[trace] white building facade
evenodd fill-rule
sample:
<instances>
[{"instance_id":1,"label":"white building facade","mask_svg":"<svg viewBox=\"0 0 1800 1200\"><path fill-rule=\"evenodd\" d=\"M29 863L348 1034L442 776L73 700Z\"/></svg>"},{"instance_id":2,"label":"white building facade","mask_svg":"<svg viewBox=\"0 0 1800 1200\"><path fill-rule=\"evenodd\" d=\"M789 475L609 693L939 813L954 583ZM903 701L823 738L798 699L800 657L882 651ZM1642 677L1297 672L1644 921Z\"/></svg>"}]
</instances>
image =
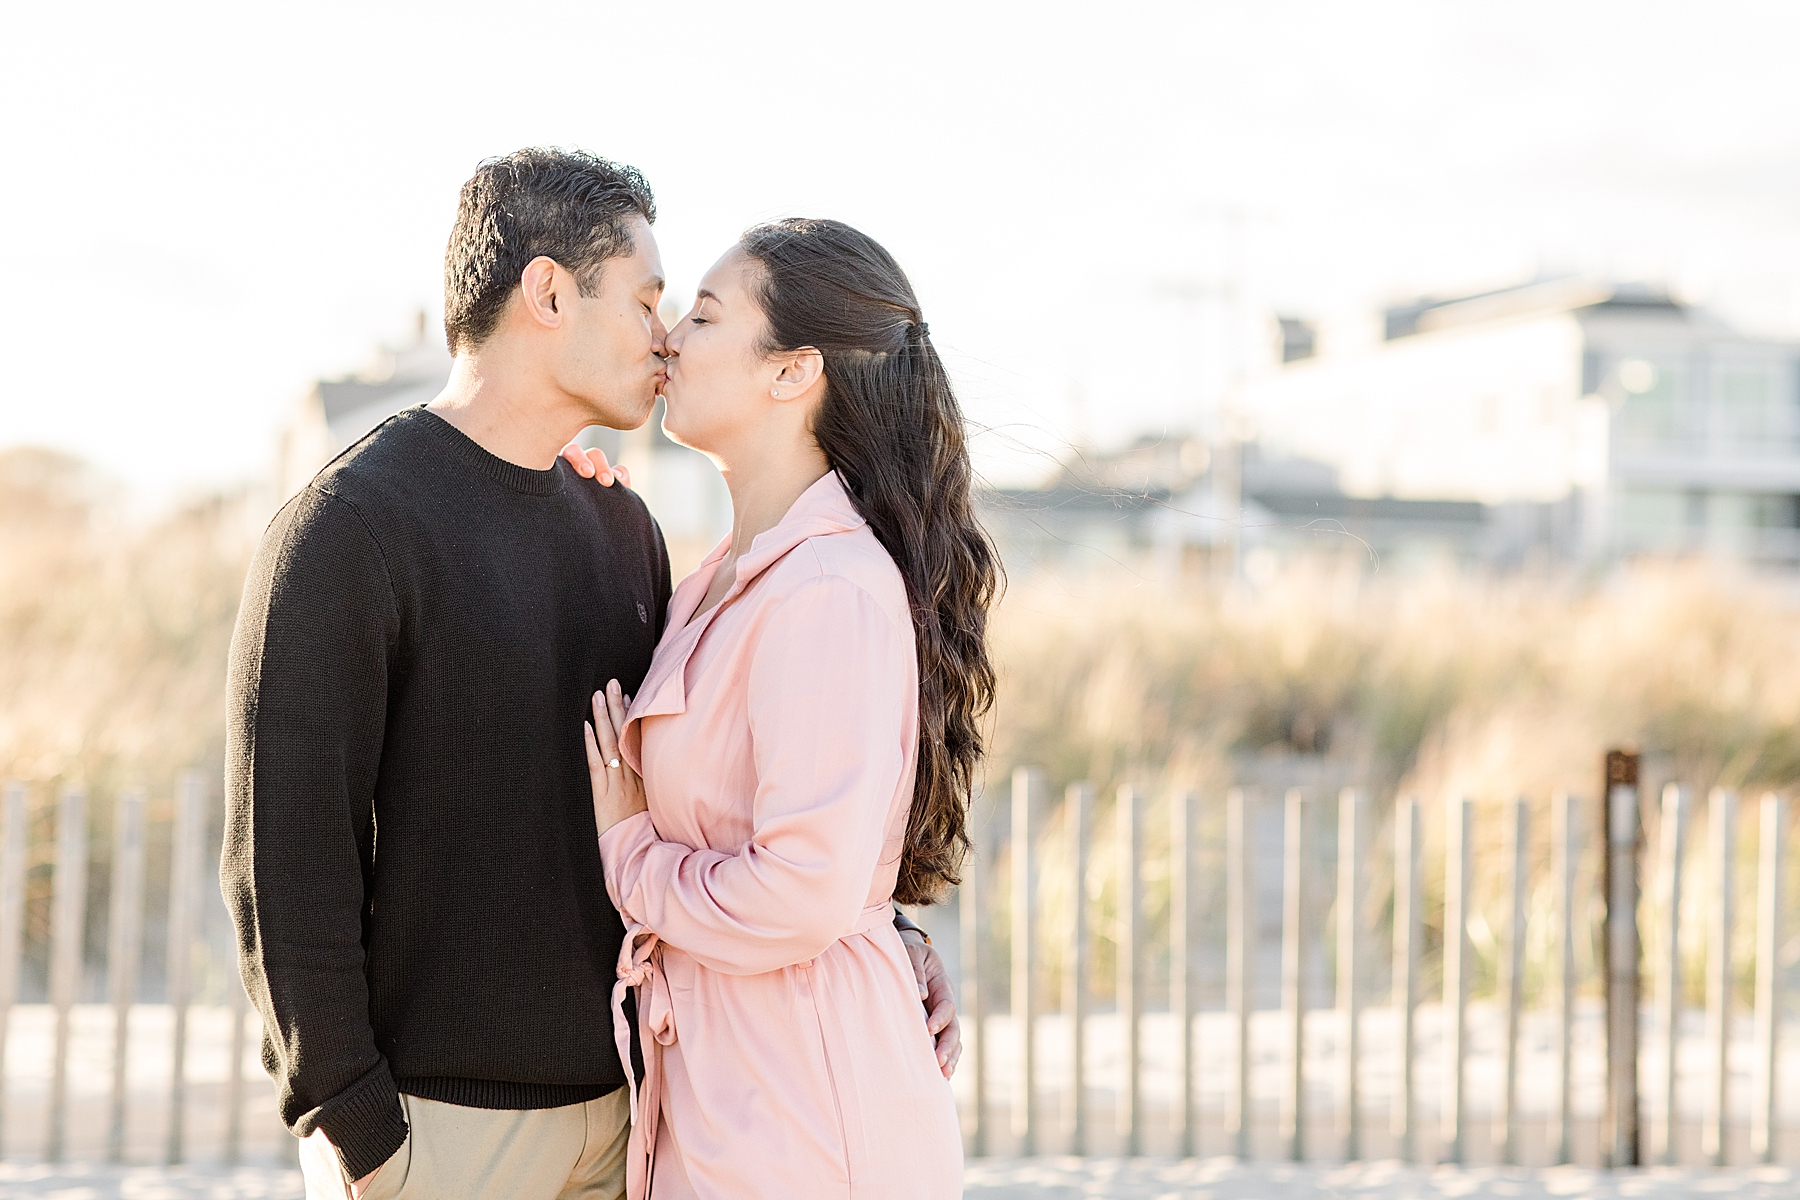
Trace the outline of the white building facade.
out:
<instances>
[{"instance_id":1,"label":"white building facade","mask_svg":"<svg viewBox=\"0 0 1800 1200\"><path fill-rule=\"evenodd\" d=\"M1479 502L1493 509L1537 510L1564 527L1556 556L1599 560L1643 554L1717 553L1754 561L1800 564L1800 343L1748 338L1656 289L1566 279L1449 301L1424 301L1387 310L1383 326L1361 342L1321 337L1319 352L1283 363L1245 385L1239 405L1269 452L1330 463L1351 496Z\"/></svg>"}]
</instances>

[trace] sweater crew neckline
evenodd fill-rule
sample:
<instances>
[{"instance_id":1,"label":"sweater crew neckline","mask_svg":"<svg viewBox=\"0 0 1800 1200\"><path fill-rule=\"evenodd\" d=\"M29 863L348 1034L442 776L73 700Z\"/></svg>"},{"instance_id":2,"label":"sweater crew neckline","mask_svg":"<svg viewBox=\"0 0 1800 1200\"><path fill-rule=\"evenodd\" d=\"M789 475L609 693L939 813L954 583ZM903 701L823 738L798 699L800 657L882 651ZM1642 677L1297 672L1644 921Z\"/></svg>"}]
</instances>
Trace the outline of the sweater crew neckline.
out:
<instances>
[{"instance_id":1,"label":"sweater crew neckline","mask_svg":"<svg viewBox=\"0 0 1800 1200\"><path fill-rule=\"evenodd\" d=\"M469 465L506 488L527 495L548 496L560 493L563 488L563 474L556 462L547 470L537 470L516 464L495 455L441 416L422 405L399 413L400 419L415 418L426 428L431 430Z\"/></svg>"}]
</instances>

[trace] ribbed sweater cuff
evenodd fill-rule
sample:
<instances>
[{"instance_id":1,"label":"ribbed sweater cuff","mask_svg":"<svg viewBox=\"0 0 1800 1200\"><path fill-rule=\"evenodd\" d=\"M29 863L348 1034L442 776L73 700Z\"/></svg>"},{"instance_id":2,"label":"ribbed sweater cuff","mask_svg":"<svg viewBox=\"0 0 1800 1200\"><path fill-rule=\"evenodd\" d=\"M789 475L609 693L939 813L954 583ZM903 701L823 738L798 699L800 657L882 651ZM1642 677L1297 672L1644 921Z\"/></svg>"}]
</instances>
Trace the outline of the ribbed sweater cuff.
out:
<instances>
[{"instance_id":1,"label":"ribbed sweater cuff","mask_svg":"<svg viewBox=\"0 0 1800 1200\"><path fill-rule=\"evenodd\" d=\"M395 1083L385 1061L334 1099L315 1120L314 1125L323 1129L338 1154L347 1178L353 1182L373 1173L403 1146L408 1128Z\"/></svg>"}]
</instances>

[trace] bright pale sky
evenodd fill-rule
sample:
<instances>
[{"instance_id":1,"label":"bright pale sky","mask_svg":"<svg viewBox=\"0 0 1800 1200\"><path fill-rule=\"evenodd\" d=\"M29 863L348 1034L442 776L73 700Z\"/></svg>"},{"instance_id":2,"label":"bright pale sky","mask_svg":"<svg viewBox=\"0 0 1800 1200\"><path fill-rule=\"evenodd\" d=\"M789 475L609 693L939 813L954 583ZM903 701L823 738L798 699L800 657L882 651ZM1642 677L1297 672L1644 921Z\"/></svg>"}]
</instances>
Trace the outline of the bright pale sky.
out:
<instances>
[{"instance_id":1,"label":"bright pale sky","mask_svg":"<svg viewBox=\"0 0 1800 1200\"><path fill-rule=\"evenodd\" d=\"M438 314L441 256L459 185L480 158L533 143L584 146L644 169L662 206L657 231L678 299L745 225L781 214L835 215L873 233L908 267L974 421L982 466L998 478L1031 470L1062 445L1201 426L1205 401L1246 359L1240 331L1272 312L1329 313L1416 291L1460 291L1572 268L1667 280L1755 330L1800 333L1800 6L1784 3L1360 3L780 3L586 4L315 3L299 6L188 3L12 5L0 51L3 150L0 441L73 447L154 498L185 494L266 471L277 428L310 379L356 369L378 341L401 339L420 305Z\"/></svg>"}]
</instances>

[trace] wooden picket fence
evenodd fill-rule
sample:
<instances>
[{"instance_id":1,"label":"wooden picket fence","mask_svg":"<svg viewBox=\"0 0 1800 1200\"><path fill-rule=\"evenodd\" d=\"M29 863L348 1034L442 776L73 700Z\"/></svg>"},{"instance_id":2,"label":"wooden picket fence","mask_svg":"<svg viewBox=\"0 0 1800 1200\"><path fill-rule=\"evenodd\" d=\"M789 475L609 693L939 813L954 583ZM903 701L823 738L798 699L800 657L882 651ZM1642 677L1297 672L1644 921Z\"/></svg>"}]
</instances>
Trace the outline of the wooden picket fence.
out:
<instances>
[{"instance_id":1,"label":"wooden picket fence","mask_svg":"<svg viewBox=\"0 0 1800 1200\"><path fill-rule=\"evenodd\" d=\"M216 888L217 858L208 849L209 788L200 772L183 772L175 784L168 876L165 1003L172 1016L171 1070L161 1111L165 1134L161 1158L172 1165L189 1158L190 1015L195 999L195 951L200 939L204 888ZM73 1011L80 999L88 921L90 813L87 790L68 785L56 796L49 927L48 1001L54 1015L47 1122L41 1157L54 1164L70 1155ZM105 959L106 989L112 1012L110 1101L105 1145L108 1161L125 1161L131 1095L132 1013L137 1004L146 919L146 794L135 788L115 797ZM28 791L22 784L8 782L0 791L0 1152L23 1150L7 1139L5 1048L20 990L29 861ZM244 1144L246 1020L248 1002L234 970L225 996L230 1017L223 1156L227 1163L239 1162Z\"/></svg>"},{"instance_id":2,"label":"wooden picket fence","mask_svg":"<svg viewBox=\"0 0 1800 1200\"><path fill-rule=\"evenodd\" d=\"M1130 786L1115 794L1110 930L1095 930L1095 789L1081 781L1068 785L1056 814L1043 772L1023 767L1012 774L1009 801L975 823L976 849L958 893L960 1000L965 1018L964 1130L969 1153L1039 1153L1144 1152L1153 1135L1161 1152L1225 1151L1247 1160L1269 1137L1252 1138L1255 1114L1277 1100L1280 1158L1365 1158L1373 1107L1362 1086L1374 1065L1390 1073L1385 1150L1413 1161L1429 1139L1448 1163L1471 1161L1471 897L1477 829L1471 800L1443 804L1441 980L1438 1123L1428 1126L1418 1083L1427 890L1422 834L1427 805L1401 798L1393 810L1390 1020L1394 1063L1371 1064L1362 1043L1371 971L1361 970L1383 921L1367 919L1371 798L1356 788L1337 796L1334 1052L1331 1112L1308 1113L1307 1046L1307 964L1325 954L1320 906L1307 900L1320 857L1309 843L1322 801L1296 788L1281 798L1280 1081L1278 1096L1256 1095L1252 1030L1258 949L1253 821L1262 803L1251 788L1222 795L1223 822L1191 791L1166 797L1167 861L1147 864L1142 843L1150 799ZM1556 1083L1542 1110L1541 1163L1576 1160L1577 941L1593 936L1576 880L1583 855L1607 898L1597 981L1608 1012L1588 1050L1604 1069L1604 1105L1581 1139L1602 1166L1680 1158L1678 1074L1706 1085L1700 1149L1707 1163L1725 1164L1735 1117L1748 1116L1750 1158L1777 1161L1785 848L1789 830L1786 798L1761 798L1750 1111L1730 1110L1737 795L1723 788L1710 793L1705 1065L1681 1053L1681 924L1682 882L1691 794L1678 783L1664 788L1651 892L1640 889L1644 844L1634 759L1628 776L1608 776L1604 838L1589 838L1603 814L1562 793L1549 801L1556 981L1543 987L1555 1024ZM1510 804L1493 848L1503 842L1508 904L1493 1000L1502 1041L1498 1085L1481 1097L1491 1117L1490 1154L1504 1164L1522 1161L1521 1048L1532 824L1540 807L1522 798ZM1097 932L1112 942L1116 1079L1092 1079L1093 1001ZM1218 921L1196 903L1220 889L1196 869L1203 815L1223 867L1223 945L1200 934ZM1164 1121L1147 1116L1142 1080L1146 1063L1168 1066L1177 1082ZM1146 871L1167 884L1166 942L1150 945L1144 899ZM1201 1013L1196 965L1223 958L1224 1013ZM1209 1027L1227 1043L1221 1079L1203 1080L1195 1037ZM1165 1005L1175 1033L1153 1049L1144 1043L1145 1009ZM1062 978L1043 979L1044 929L1054 917ZM1167 953L1167 996L1145 994L1145 963ZM1090 1110L1097 1092L1111 1091L1114 1131L1099 1132ZM1043 903L1045 858L1059 871L1057 912ZM1061 1078L1045 1079L1039 1064L1052 1034ZM1639 908L1653 919L1654 945L1640 944ZM1224 1102L1203 1114L1198 1100L1203 1082ZM1640 958L1656 981L1656 995L1641 998ZM990 928L988 916L1004 898L1007 928ZM1041 999L1060 990L1060 1011L1045 1019ZM989 1000L1006 983L1005 1011Z\"/></svg>"},{"instance_id":3,"label":"wooden picket fence","mask_svg":"<svg viewBox=\"0 0 1800 1200\"><path fill-rule=\"evenodd\" d=\"M1393 807L1391 920L1369 912L1369 864L1386 851L1372 840L1372 799L1356 788L1337 796L1333 930L1315 896L1323 847L1311 844L1328 804L1297 789L1275 802L1242 787L1210 801L1180 791L1157 814L1138 788L1115 793L1110 838L1097 837L1095 788L1077 781L1065 790L1057 813L1042 771L1014 771L1007 812L976 822L977 848L958 894L960 1003L969 1045L959 1081L970 1153L1227 1152L1247 1159L1274 1143L1283 1159L1363 1158L1377 1142L1363 1016L1373 997L1368 960L1389 961L1393 1037L1385 1141L1397 1157L1469 1162L1480 1150L1469 1092L1475 808L1466 798L1444 804L1441 875L1424 855L1425 803L1403 798ZM1726 789L1711 793L1705 912L1682 902L1691 795L1676 783L1663 789L1658 845L1644 846L1636 778L1609 783L1604 807L1559 794L1548 803L1555 985L1544 987L1554 1028L1555 1100L1545 1106L1541 1161L1575 1160L1579 1117L1590 1158L1615 1165L1680 1158L1678 1085L1704 1085L1699 1155L1724 1164L1747 1118L1748 1158L1773 1163L1779 1155L1786 799L1761 798L1750 1038L1732 1037L1738 798ZM165 969L171 1065L162 1097L163 1161L190 1158L190 1033L203 902L217 875L207 824L217 799L198 772L185 772L173 788ZM82 996L90 833L88 793L68 786L54 800L47 982L53 1041L41 1157L56 1162L70 1154L72 1012ZM146 798L141 790L114 797L104 966L112 1026L106 1157L126 1159L135 1097L128 1080L146 914ZM1493 1119L1490 1154L1505 1163L1524 1160L1521 1060L1525 1006L1531 830L1539 806L1519 799L1498 823L1509 903L1498 933L1499 1079L1482 1097ZM20 991L30 845L26 788L0 787L0 1152L20 1152L7 1138L5 1037ZM279 1134L264 1080L251 1085L242 1066L254 1028L234 969L224 995L230 1018L222 1155L230 1163L244 1154L246 1113ZM1578 880L1593 877L1609 900L1596 979L1610 1004L1595 1045L1579 1046L1577 943L1591 937ZM1313 1113L1321 1088L1308 1082L1308 981L1330 934L1335 948L1334 1034L1329 1105ZM1270 840L1254 831L1262 819L1279 817L1279 1009L1259 1003L1260 891L1276 891L1256 852ZM1682 924L1703 918L1708 949L1703 1054L1682 1053ZM1600 1063L1605 1103L1584 1118L1573 1103L1579 1055ZM1105 1021L1118 1040L1117 1078L1092 1079L1092 1030ZM1279 1017L1279 1073L1257 1072L1252 1026ZM1144 1070L1173 1068L1176 1092L1161 1119L1146 1103ZM1223 966L1223 1010L1202 1007L1202 964ZM1748 1106L1729 1087L1733 1049L1752 1061ZM1112 1011L1097 1011L1096 963L1112 957ZM1007 925L990 929L987 889L1003 884ZM1167 858L1146 861L1146 824L1167 831ZM1154 940L1147 880L1169 898ZM1427 966L1441 967L1441 1008L1426 1004ZM1422 1054L1422 1016L1436 1022L1436 1062ZM1105 910L1091 886L1106 865L1115 883ZM1418 1081L1435 1073L1443 1085L1433 1113ZM1168 990L1152 997L1147 984L1166 954ZM1111 1131L1098 1125L1096 1097L1111 1090ZM1058 941L1058 979L1046 978L1047 937ZM1442 947L1427 946L1428 915L1440 917ZM1146 1012L1175 1030L1146 1040ZM1650 967L1656 994L1641 997L1640 960ZM1059 1014L1039 1012L1045 994L1059 994ZM1217 1074L1204 1079L1202 1049L1212 1050ZM1066 876L1045 888L1044 862ZM1056 1079L1041 1069L1044 1057L1062 1064ZM1640 909L1655 939L1640 943ZM1223 1102L1203 1109L1202 1084ZM271 1139L291 1160L292 1138ZM1117 860L1097 863L1097 844Z\"/></svg>"}]
</instances>

